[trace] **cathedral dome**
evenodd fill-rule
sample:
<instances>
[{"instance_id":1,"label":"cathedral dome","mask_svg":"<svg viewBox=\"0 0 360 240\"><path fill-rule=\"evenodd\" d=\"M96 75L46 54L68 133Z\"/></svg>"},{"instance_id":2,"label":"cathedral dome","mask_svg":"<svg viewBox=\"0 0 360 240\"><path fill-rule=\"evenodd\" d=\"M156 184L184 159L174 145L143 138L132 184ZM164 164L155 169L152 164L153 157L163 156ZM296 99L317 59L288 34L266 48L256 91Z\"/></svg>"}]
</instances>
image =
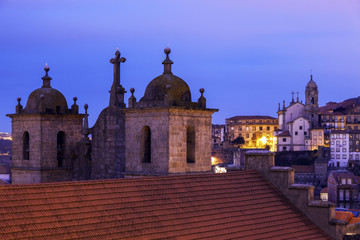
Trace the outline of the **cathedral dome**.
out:
<instances>
[{"instance_id":1,"label":"cathedral dome","mask_svg":"<svg viewBox=\"0 0 360 240\"><path fill-rule=\"evenodd\" d=\"M306 87L309 88L317 88L317 84L316 84L314 80L313 82L312 76L311 74L311 78Z\"/></svg>"},{"instance_id":2,"label":"cathedral dome","mask_svg":"<svg viewBox=\"0 0 360 240\"><path fill-rule=\"evenodd\" d=\"M186 101L191 101L191 96L190 89L186 82L180 78L172 74L164 74L157 77L150 82L146 88L144 96L142 100L145 101L151 101L164 100L166 94L170 98L177 102Z\"/></svg>"},{"instance_id":3,"label":"cathedral dome","mask_svg":"<svg viewBox=\"0 0 360 240\"><path fill-rule=\"evenodd\" d=\"M140 101L142 103L147 103L147 105L163 105L164 101L168 101L165 105L181 106L186 104L186 102L191 102L191 94L190 89L186 82L182 79L172 74L170 65L174 63L169 59L169 55L171 51L169 48L165 48L166 59L163 61L164 67L164 73L151 81L146 88L144 96Z\"/></svg>"},{"instance_id":4,"label":"cathedral dome","mask_svg":"<svg viewBox=\"0 0 360 240\"><path fill-rule=\"evenodd\" d=\"M49 67L46 65L44 69L47 72L43 78L43 84L42 88L39 88L33 91L29 96L26 106L24 110L25 113L67 113L68 109L67 102L63 94L59 91L55 89L51 88L50 83L51 77L48 76Z\"/></svg>"}]
</instances>

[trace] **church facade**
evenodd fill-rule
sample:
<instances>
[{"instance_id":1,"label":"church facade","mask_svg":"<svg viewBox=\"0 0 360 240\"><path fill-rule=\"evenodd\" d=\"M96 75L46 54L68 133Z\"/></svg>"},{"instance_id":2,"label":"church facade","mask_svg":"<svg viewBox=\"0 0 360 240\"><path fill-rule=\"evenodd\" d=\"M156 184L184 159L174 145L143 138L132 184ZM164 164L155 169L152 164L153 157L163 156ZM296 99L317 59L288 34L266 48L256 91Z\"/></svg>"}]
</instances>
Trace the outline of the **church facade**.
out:
<instances>
[{"instance_id":1,"label":"church facade","mask_svg":"<svg viewBox=\"0 0 360 240\"><path fill-rule=\"evenodd\" d=\"M43 87L31 92L25 109L21 106L19 98L16 113L7 115L12 119L13 145L12 178L13 184L37 183L78 180L119 178L128 176L149 175L162 175L192 172L211 172L211 124L212 114L218 110L206 108L206 100L203 94L205 89L200 89L200 96L197 101L192 102L190 89L186 82L172 73L171 68L173 62L169 59L170 49L165 49L166 58L163 62L164 68L163 74L152 80L146 88L144 96L138 101L134 95L135 90L130 88L131 95L126 106L125 101L125 90L120 81L120 63L124 63L126 59L120 56L120 52L116 50L115 57L110 60L114 68L114 78L110 93L109 105L102 111L93 127L89 127L87 110L89 106L85 105L85 114L80 114L74 97L74 103L69 109L65 97L58 91L50 87L49 66L45 67L46 75L42 78L44 82Z\"/></svg>"},{"instance_id":2,"label":"church facade","mask_svg":"<svg viewBox=\"0 0 360 240\"><path fill-rule=\"evenodd\" d=\"M294 101L294 93L291 101L288 107L285 107L285 101L283 101L283 106L281 109L279 103L278 114L279 127L275 134L277 137L277 151L300 151L317 149L318 146L323 146L324 142L316 141L312 138L313 132L322 136L324 135L324 131L320 127L318 96L318 87L311 74L308 84L305 89L305 104L299 101L299 97Z\"/></svg>"}]
</instances>

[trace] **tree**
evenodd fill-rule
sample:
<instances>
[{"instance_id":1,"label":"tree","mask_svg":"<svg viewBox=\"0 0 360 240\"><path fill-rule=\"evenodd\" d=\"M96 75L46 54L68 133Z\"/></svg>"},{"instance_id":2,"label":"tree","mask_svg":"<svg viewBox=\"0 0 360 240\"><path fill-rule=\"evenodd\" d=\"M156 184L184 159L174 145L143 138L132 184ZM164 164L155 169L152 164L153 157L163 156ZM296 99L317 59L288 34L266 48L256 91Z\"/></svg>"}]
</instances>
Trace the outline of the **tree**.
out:
<instances>
[{"instance_id":1,"label":"tree","mask_svg":"<svg viewBox=\"0 0 360 240\"><path fill-rule=\"evenodd\" d=\"M243 144L245 143L244 138L241 136L238 137L232 141L232 144L237 147L239 147Z\"/></svg>"}]
</instances>

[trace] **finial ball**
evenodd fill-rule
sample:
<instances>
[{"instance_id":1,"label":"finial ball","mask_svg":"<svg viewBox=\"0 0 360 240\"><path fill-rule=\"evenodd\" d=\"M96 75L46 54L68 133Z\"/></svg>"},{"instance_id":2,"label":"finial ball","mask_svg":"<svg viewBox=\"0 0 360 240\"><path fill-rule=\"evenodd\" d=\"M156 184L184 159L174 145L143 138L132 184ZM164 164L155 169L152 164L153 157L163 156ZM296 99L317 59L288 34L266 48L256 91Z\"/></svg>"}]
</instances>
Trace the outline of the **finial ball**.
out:
<instances>
[{"instance_id":1,"label":"finial ball","mask_svg":"<svg viewBox=\"0 0 360 240\"><path fill-rule=\"evenodd\" d=\"M75 103L77 101L77 97L75 97L73 99Z\"/></svg>"},{"instance_id":2,"label":"finial ball","mask_svg":"<svg viewBox=\"0 0 360 240\"><path fill-rule=\"evenodd\" d=\"M135 91L135 89L134 88L130 88L130 92L133 94Z\"/></svg>"},{"instance_id":3,"label":"finial ball","mask_svg":"<svg viewBox=\"0 0 360 240\"><path fill-rule=\"evenodd\" d=\"M47 63L46 64L44 68L44 69L46 72L50 70L50 69Z\"/></svg>"},{"instance_id":4,"label":"finial ball","mask_svg":"<svg viewBox=\"0 0 360 240\"><path fill-rule=\"evenodd\" d=\"M88 104L85 104L84 107L85 110L89 109L88 108Z\"/></svg>"},{"instance_id":5,"label":"finial ball","mask_svg":"<svg viewBox=\"0 0 360 240\"><path fill-rule=\"evenodd\" d=\"M203 89L205 88L200 88L200 90L199 90L201 94L203 94L205 90Z\"/></svg>"},{"instance_id":6,"label":"finial ball","mask_svg":"<svg viewBox=\"0 0 360 240\"><path fill-rule=\"evenodd\" d=\"M164 50L165 55L166 54L170 54L171 50L169 47L166 47Z\"/></svg>"}]
</instances>

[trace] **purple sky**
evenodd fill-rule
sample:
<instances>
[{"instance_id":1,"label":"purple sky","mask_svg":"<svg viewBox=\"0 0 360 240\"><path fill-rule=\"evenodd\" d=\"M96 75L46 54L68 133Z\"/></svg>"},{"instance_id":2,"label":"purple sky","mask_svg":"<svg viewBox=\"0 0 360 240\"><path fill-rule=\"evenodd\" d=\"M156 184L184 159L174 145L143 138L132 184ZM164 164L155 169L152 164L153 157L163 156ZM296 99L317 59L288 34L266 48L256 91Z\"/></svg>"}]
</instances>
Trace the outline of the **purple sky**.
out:
<instances>
[{"instance_id":1,"label":"purple sky","mask_svg":"<svg viewBox=\"0 0 360 240\"><path fill-rule=\"evenodd\" d=\"M276 117L277 106L284 98L288 104L291 99L290 91L299 91L302 100L311 69L319 89L319 101L321 106L330 101L340 101L360 95L360 2L356 0L311 0L291 1L287 0L181 1L138 1L48 0L20 1L0 0L0 103L0 131L11 132L11 120L4 115L15 112L16 98L21 97L24 108L30 92L42 86L43 67L47 61L50 67L49 75L53 78L52 86L64 94L70 107L74 96L78 96L78 103L82 110L85 103L89 103L90 125L94 124L101 110L108 105L109 92L112 82L112 66L109 62L117 47L127 60L121 67L121 82L127 91L133 86L138 100L143 96L146 85L163 71L164 49L167 45L172 49L171 58L174 62L173 73L186 81L192 92L192 100L196 102L200 95L199 88L204 87L208 107L221 109L213 117L213 123L224 123L225 118L237 115L268 115ZM126 93L126 104L130 93Z\"/></svg>"}]
</instances>

